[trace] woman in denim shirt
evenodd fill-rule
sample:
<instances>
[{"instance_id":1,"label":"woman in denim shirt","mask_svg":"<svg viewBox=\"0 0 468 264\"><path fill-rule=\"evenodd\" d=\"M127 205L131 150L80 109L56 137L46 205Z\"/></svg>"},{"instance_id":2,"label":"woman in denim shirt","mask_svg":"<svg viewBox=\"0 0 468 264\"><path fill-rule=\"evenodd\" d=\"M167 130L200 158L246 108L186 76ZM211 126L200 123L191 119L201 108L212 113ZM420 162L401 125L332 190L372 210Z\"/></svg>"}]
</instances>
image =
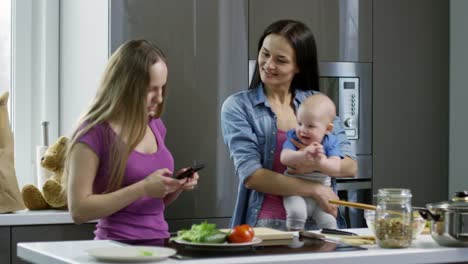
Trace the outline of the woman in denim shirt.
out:
<instances>
[{"instance_id":1,"label":"woman in denim shirt","mask_svg":"<svg viewBox=\"0 0 468 264\"><path fill-rule=\"evenodd\" d=\"M252 226L263 226L286 230L286 215L282 202L282 196L296 195L313 198L323 210L333 215L338 216L337 206L327 203L332 199L338 199L335 191L328 187L310 181L284 176L285 166L280 163L279 158L286 132L296 127L295 111L306 97L317 92L319 88L319 76L316 46L312 32L301 22L290 20L281 20L271 24L265 31L258 42L258 57L252 81L248 90L231 95L223 104L221 112L221 121L224 140L228 147L235 166L236 173L240 181L237 200L231 226L247 223ZM336 118L334 122L335 128L333 132L340 142L340 148L345 156L341 170L338 176L355 176L357 172L356 158L350 149L350 143L347 139L340 119ZM305 161L291 173L300 173L317 170L330 175L311 161ZM338 227L345 227L344 218L338 217ZM305 229L314 229L314 222L308 222Z\"/></svg>"}]
</instances>

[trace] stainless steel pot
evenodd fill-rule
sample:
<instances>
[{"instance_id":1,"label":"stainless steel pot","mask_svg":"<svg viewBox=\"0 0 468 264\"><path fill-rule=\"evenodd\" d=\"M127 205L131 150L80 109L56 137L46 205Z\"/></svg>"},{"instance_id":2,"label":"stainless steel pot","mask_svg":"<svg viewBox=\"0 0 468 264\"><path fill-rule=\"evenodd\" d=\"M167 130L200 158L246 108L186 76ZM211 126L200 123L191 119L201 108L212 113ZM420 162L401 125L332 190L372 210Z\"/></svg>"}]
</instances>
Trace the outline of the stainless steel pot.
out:
<instances>
[{"instance_id":1,"label":"stainless steel pot","mask_svg":"<svg viewBox=\"0 0 468 264\"><path fill-rule=\"evenodd\" d=\"M468 191L462 191L456 193L455 197L450 201L435 203L426 205L426 208L418 208L419 211L422 217L430 221L431 233L433 239L441 246L456 247L468 247Z\"/></svg>"}]
</instances>

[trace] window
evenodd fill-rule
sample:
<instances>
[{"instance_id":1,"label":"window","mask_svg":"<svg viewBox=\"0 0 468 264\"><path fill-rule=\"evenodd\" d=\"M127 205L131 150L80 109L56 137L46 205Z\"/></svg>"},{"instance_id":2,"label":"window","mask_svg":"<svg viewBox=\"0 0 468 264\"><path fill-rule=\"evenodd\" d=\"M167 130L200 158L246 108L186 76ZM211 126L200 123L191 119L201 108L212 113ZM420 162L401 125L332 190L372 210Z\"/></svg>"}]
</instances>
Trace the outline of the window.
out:
<instances>
[{"instance_id":1,"label":"window","mask_svg":"<svg viewBox=\"0 0 468 264\"><path fill-rule=\"evenodd\" d=\"M0 0L0 11L10 10L10 27L0 21L0 32L5 27L11 36L10 57L10 88L11 122L15 140L15 168L20 189L26 184L36 184L36 147L43 144L41 121L49 121L49 144L55 142L59 135L59 131L61 126L61 135L68 135L70 127L94 93L108 58L108 1L12 0ZM2 8L7 1L11 8ZM3 60L0 69L4 66ZM63 100L60 105L59 99Z\"/></svg>"},{"instance_id":2,"label":"window","mask_svg":"<svg viewBox=\"0 0 468 264\"><path fill-rule=\"evenodd\" d=\"M0 66L0 94L6 91L9 91L11 86L11 0L2 0L0 3ZM9 112L11 114L11 108Z\"/></svg>"},{"instance_id":3,"label":"window","mask_svg":"<svg viewBox=\"0 0 468 264\"><path fill-rule=\"evenodd\" d=\"M58 132L58 67L59 45L59 0L40 1L34 0L8 0L11 4L11 92L10 96L11 112L11 121L15 143L15 169L20 189L26 184L36 184L36 146L42 145L41 134L41 121L49 121L49 142L56 140ZM2 4L6 0L0 0Z\"/></svg>"}]
</instances>

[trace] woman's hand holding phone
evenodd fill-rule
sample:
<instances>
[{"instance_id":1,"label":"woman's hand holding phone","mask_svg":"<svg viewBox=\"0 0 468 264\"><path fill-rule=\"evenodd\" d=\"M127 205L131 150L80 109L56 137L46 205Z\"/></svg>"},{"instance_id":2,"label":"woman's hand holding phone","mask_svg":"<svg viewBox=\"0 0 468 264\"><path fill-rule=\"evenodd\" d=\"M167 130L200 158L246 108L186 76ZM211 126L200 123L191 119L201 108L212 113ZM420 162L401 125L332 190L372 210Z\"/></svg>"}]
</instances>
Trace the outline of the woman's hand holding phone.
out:
<instances>
[{"instance_id":1,"label":"woman's hand holding phone","mask_svg":"<svg viewBox=\"0 0 468 264\"><path fill-rule=\"evenodd\" d=\"M171 174L171 171L165 168L166 169L161 169L154 172L143 180L144 187L144 191L145 195L156 198L162 198L171 193L174 192L183 186L185 184L180 182L169 177L165 177L165 175Z\"/></svg>"},{"instance_id":2,"label":"woman's hand holding phone","mask_svg":"<svg viewBox=\"0 0 468 264\"><path fill-rule=\"evenodd\" d=\"M204 168L204 164L198 164L200 165L196 165L186 168L180 170L175 174L174 178L179 180L183 182L182 185L183 183L182 189L185 190L193 190L198 183L199 176L197 172L198 171Z\"/></svg>"},{"instance_id":3,"label":"woman's hand holding phone","mask_svg":"<svg viewBox=\"0 0 468 264\"><path fill-rule=\"evenodd\" d=\"M199 164L197 165L191 166L184 170L183 169L178 171L178 172L174 178L179 179L189 178L192 177L193 174L200 170L204 168L204 164Z\"/></svg>"},{"instance_id":4,"label":"woman's hand holding phone","mask_svg":"<svg viewBox=\"0 0 468 264\"><path fill-rule=\"evenodd\" d=\"M184 179L182 179L186 181L185 182L182 186L182 189L185 190L191 190L195 189L195 188L198 183L199 176L197 172L193 173L192 176Z\"/></svg>"}]
</instances>

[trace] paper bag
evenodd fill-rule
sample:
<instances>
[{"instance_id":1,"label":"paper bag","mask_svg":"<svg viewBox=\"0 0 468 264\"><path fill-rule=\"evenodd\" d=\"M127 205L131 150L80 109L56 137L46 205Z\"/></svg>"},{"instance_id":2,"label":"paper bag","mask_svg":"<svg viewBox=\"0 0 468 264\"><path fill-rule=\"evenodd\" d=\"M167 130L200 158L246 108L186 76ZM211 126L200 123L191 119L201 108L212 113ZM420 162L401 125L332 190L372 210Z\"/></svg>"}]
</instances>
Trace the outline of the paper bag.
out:
<instances>
[{"instance_id":1,"label":"paper bag","mask_svg":"<svg viewBox=\"0 0 468 264\"><path fill-rule=\"evenodd\" d=\"M9 95L10 94L6 92L0 96L0 213L10 212L23 209L24 207L15 173L14 160L14 150L13 135L9 123L7 104Z\"/></svg>"}]
</instances>

